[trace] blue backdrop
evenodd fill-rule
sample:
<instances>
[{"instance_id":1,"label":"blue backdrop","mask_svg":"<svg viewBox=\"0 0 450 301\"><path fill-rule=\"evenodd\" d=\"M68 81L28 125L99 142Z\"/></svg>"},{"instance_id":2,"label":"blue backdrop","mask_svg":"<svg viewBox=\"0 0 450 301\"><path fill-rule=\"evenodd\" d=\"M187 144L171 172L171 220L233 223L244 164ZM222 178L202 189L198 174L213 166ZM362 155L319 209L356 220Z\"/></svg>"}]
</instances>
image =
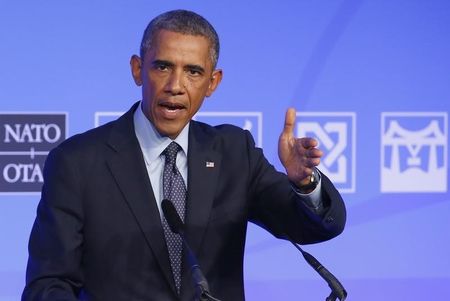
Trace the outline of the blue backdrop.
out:
<instances>
[{"instance_id":1,"label":"blue backdrop","mask_svg":"<svg viewBox=\"0 0 450 301\"><path fill-rule=\"evenodd\" d=\"M281 170L277 155L277 138L282 129L286 107L293 106L298 110L296 133L316 136L326 154L321 168L327 172L342 192L348 208L348 222L345 232L335 240L305 248L313 253L341 279L350 294L348 300L444 300L450 299L450 238L450 199L448 189L448 114L450 107L450 2L446 0L415 0L245 1L22 1L2 0L0 4L0 254L0 300L18 300L24 283L28 239L40 194L33 193L40 184L40 168L47 151L64 138L86 130L113 118L140 98L140 91L133 83L129 68L130 55L138 52L142 32L150 19L163 11L178 8L191 9L205 16L216 28L221 38L222 48L219 65L224 71L224 80L216 93L206 101L197 119L213 123L234 123L250 130L270 161ZM248 300L324 300L329 291L327 286L306 264L294 248L252 225L249 229L245 261L246 293Z\"/></svg>"}]
</instances>

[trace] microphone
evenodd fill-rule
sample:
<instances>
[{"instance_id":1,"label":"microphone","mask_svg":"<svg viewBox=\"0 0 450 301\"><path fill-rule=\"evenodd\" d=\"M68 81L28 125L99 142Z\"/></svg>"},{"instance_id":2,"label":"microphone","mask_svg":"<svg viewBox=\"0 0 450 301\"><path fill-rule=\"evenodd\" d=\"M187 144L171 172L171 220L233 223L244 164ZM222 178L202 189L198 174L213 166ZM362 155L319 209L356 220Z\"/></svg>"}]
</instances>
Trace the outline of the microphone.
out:
<instances>
[{"instance_id":1,"label":"microphone","mask_svg":"<svg viewBox=\"0 0 450 301\"><path fill-rule=\"evenodd\" d=\"M268 215L271 219L276 230L288 240L296 249L300 251L304 258L311 267L326 281L328 285L331 289L331 293L326 299L326 301L336 301L337 297L341 301L345 300L347 296L347 293L343 286L334 275L330 272L313 256L307 252L302 249L294 240L283 228L280 224L276 222L275 218L272 214L268 212Z\"/></svg>"},{"instance_id":2,"label":"microphone","mask_svg":"<svg viewBox=\"0 0 450 301\"><path fill-rule=\"evenodd\" d=\"M213 297L209 292L209 286L207 281L202 272L194 254L191 249L186 240L184 234L184 225L177 211L172 202L167 199L163 199L161 204L163 213L172 232L179 234L182 239L186 252L186 257L189 265L191 269L191 274L196 290L198 300L203 301L221 301Z\"/></svg>"},{"instance_id":3,"label":"microphone","mask_svg":"<svg viewBox=\"0 0 450 301\"><path fill-rule=\"evenodd\" d=\"M172 202L167 199L163 199L161 204L163 213L165 217L172 232L173 232L182 236L184 236L184 225L175 207Z\"/></svg>"},{"instance_id":4,"label":"microphone","mask_svg":"<svg viewBox=\"0 0 450 301\"><path fill-rule=\"evenodd\" d=\"M335 276L330 272L313 256L307 252L303 250L300 246L291 239L291 237L285 234L290 242L294 245L294 247L300 251L305 259L312 268L327 282L332 291L330 295L326 299L326 301L335 301L337 297L339 300L343 301L347 298L347 293L343 286Z\"/></svg>"}]
</instances>

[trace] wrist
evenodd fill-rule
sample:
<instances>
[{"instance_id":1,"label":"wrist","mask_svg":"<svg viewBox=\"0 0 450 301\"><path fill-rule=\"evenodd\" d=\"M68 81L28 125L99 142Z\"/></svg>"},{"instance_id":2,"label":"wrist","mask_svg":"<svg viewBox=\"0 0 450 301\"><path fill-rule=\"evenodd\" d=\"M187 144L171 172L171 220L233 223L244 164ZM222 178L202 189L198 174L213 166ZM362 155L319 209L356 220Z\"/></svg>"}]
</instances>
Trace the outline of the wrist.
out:
<instances>
[{"instance_id":1,"label":"wrist","mask_svg":"<svg viewBox=\"0 0 450 301\"><path fill-rule=\"evenodd\" d=\"M310 176L308 176L309 181L305 184L298 185L296 184L293 185L296 192L303 194L308 194L315 190L320 180L320 173L316 167L314 167Z\"/></svg>"}]
</instances>

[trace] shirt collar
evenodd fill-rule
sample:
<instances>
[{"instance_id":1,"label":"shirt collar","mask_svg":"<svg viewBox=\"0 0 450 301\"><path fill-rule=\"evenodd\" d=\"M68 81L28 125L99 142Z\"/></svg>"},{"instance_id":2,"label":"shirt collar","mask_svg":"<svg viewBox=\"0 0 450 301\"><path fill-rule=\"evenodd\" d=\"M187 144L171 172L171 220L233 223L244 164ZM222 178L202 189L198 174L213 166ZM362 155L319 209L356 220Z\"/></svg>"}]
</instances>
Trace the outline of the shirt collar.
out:
<instances>
[{"instance_id":1,"label":"shirt collar","mask_svg":"<svg viewBox=\"0 0 450 301\"><path fill-rule=\"evenodd\" d=\"M169 144L173 141L177 142L181 147L186 157L188 152L188 147L189 123L185 126L178 136L173 140L167 136L163 136L159 133L151 122L147 118L143 113L141 103L136 110L134 114L134 120L135 132L144 155L144 157L149 163L155 161L161 154Z\"/></svg>"}]
</instances>

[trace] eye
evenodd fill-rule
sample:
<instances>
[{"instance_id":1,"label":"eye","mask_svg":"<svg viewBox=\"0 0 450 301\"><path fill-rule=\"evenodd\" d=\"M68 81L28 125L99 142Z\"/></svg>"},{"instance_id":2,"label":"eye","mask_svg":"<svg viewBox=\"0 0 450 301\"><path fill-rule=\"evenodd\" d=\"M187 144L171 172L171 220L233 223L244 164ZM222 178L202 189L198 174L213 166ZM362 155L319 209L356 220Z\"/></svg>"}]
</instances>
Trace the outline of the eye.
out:
<instances>
[{"instance_id":1,"label":"eye","mask_svg":"<svg viewBox=\"0 0 450 301\"><path fill-rule=\"evenodd\" d=\"M201 75L200 71L193 69L191 69L187 72L191 75Z\"/></svg>"},{"instance_id":2,"label":"eye","mask_svg":"<svg viewBox=\"0 0 450 301\"><path fill-rule=\"evenodd\" d=\"M156 64L155 69L156 69L160 71L164 71L168 70L169 66L165 64Z\"/></svg>"},{"instance_id":3,"label":"eye","mask_svg":"<svg viewBox=\"0 0 450 301\"><path fill-rule=\"evenodd\" d=\"M156 61L152 62L152 69L157 71L164 72L169 70L173 65L169 62L161 60L154 60Z\"/></svg>"},{"instance_id":4,"label":"eye","mask_svg":"<svg viewBox=\"0 0 450 301\"><path fill-rule=\"evenodd\" d=\"M203 68L195 66L189 66L186 71L187 72L189 76L194 77L198 77L203 75L204 73L204 72Z\"/></svg>"}]
</instances>

